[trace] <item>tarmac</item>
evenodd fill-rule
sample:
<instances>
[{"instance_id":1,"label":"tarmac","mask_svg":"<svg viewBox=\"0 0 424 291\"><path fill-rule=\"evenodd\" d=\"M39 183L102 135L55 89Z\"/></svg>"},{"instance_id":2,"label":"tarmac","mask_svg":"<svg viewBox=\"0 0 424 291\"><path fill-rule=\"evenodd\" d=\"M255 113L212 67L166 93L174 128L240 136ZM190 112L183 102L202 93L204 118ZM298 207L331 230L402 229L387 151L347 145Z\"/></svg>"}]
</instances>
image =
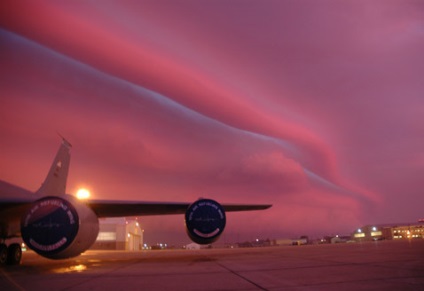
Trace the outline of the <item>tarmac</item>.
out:
<instances>
[{"instance_id":1,"label":"tarmac","mask_svg":"<svg viewBox=\"0 0 424 291\"><path fill-rule=\"evenodd\" d=\"M248 248L188 250L164 250L132 252L128 251L89 251L76 258L56 261L43 258L32 252L24 252L21 266L0 267L0 290L184 290L424 290L424 239L417 240L383 241L356 243Z\"/></svg>"}]
</instances>

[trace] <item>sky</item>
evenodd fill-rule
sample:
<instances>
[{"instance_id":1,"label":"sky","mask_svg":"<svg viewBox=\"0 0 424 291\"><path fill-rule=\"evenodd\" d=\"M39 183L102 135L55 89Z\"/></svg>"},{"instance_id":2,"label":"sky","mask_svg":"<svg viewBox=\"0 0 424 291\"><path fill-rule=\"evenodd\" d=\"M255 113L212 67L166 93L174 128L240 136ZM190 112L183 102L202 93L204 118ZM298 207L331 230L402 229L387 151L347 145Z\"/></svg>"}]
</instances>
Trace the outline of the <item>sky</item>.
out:
<instances>
[{"instance_id":1,"label":"sky","mask_svg":"<svg viewBox=\"0 0 424 291\"><path fill-rule=\"evenodd\" d=\"M240 1L198 1L178 0L171 1L1 1L0 13L0 179L33 190L38 189L48 170L60 142L59 132L72 143L72 158L67 190L72 195L81 187L89 188L94 199L191 202L202 196L224 203L249 203L274 204L270 210L227 214L227 228L222 237L221 242L249 240L257 238L283 238L303 235L348 234L364 224L411 222L423 217L424 192L424 1L340 1L332 0ZM146 241L189 242L185 232L183 216L140 217Z\"/></svg>"}]
</instances>

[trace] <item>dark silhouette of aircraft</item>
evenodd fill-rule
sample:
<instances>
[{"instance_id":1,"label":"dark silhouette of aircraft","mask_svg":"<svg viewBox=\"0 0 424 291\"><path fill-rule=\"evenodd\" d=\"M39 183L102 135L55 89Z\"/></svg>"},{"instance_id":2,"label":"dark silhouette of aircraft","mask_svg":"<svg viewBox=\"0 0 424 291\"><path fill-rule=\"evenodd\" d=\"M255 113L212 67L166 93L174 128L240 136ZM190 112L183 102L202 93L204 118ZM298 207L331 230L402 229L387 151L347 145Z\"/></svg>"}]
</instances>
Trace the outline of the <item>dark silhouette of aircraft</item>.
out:
<instances>
[{"instance_id":1,"label":"dark silhouette of aircraft","mask_svg":"<svg viewBox=\"0 0 424 291\"><path fill-rule=\"evenodd\" d=\"M69 169L71 144L62 137L62 142L45 180L36 193L0 180L0 264L19 264L22 256L21 244L16 243L7 245L5 240L16 237L22 237L26 245L41 256L52 259L64 259L80 255L94 243L98 235L99 229L98 218L109 217L185 214L185 221L188 236L195 242L199 244L209 244L217 240L224 230L226 222L226 212L235 211L261 210L271 207L271 205L258 205L220 204L214 200L202 198L192 203L145 202L135 201L80 200L73 196L66 193L66 183Z\"/></svg>"}]
</instances>

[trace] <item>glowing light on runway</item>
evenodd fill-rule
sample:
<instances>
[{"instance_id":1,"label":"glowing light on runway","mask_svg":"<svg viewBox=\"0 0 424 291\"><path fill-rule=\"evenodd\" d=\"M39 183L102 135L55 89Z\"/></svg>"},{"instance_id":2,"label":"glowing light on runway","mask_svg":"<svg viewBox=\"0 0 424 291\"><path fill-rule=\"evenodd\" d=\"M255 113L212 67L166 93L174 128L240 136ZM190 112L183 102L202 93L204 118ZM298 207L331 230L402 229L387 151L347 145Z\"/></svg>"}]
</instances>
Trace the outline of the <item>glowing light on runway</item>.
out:
<instances>
[{"instance_id":1,"label":"glowing light on runway","mask_svg":"<svg viewBox=\"0 0 424 291\"><path fill-rule=\"evenodd\" d=\"M80 273L87 270L87 266L82 264L77 264L79 265L73 265L68 267L60 268L54 270L55 273L69 273L73 272Z\"/></svg>"}]
</instances>

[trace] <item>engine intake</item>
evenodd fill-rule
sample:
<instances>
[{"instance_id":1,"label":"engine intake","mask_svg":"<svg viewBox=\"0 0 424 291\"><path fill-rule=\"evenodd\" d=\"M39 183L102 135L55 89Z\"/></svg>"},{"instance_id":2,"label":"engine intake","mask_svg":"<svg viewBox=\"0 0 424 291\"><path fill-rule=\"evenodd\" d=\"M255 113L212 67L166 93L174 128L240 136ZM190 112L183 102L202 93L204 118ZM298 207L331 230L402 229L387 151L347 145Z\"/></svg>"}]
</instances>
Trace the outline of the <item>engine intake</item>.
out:
<instances>
[{"instance_id":1,"label":"engine intake","mask_svg":"<svg viewBox=\"0 0 424 291\"><path fill-rule=\"evenodd\" d=\"M52 259L62 259L77 256L89 248L95 241L97 237L99 229L99 224L96 214L87 206L69 194L62 197L51 196L42 198L33 203L30 208L21 220L21 229L22 237L27 246L42 256Z\"/></svg>"},{"instance_id":2,"label":"engine intake","mask_svg":"<svg viewBox=\"0 0 424 291\"><path fill-rule=\"evenodd\" d=\"M209 199L200 199L188 206L185 216L185 220L187 233L191 240L199 244L210 244L217 240L225 228L226 220L225 212L222 206L216 201Z\"/></svg>"}]
</instances>

